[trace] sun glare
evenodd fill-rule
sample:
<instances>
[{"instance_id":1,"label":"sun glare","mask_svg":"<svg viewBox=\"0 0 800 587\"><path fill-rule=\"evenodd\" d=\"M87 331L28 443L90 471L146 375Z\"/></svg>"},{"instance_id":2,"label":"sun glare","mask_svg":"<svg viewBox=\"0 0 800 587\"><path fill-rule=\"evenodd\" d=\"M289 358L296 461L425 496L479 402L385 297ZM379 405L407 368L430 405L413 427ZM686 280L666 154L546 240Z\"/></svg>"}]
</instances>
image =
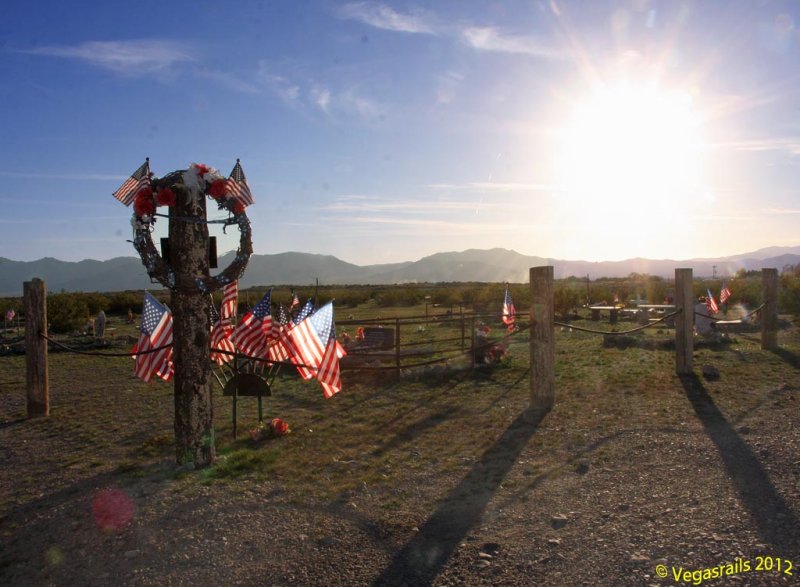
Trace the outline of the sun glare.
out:
<instances>
[{"instance_id":1,"label":"sun glare","mask_svg":"<svg viewBox=\"0 0 800 587\"><path fill-rule=\"evenodd\" d=\"M564 205L570 209L573 218L583 223L585 228L597 229L600 224L617 227L629 235L634 222L646 222L664 227L673 222L677 214L705 197L702 174L702 147L699 118L695 111L692 96L687 92L664 89L652 83L638 86L629 82L602 88L577 103L558 133L555 154L557 181ZM646 241L654 232L643 230L637 234L642 239L637 254L643 254L652 249Z\"/></svg>"}]
</instances>

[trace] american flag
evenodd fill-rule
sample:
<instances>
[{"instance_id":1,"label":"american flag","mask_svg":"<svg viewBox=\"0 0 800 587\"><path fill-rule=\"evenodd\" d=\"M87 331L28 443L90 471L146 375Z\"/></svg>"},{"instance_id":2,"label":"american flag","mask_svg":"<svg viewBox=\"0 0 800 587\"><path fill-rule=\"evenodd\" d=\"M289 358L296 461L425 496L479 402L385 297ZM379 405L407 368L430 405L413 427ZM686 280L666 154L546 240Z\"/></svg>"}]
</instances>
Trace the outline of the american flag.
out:
<instances>
[{"instance_id":1,"label":"american flag","mask_svg":"<svg viewBox=\"0 0 800 587\"><path fill-rule=\"evenodd\" d=\"M239 201L245 206L251 205L255 202L246 180L245 175L238 159L229 177L226 181L229 195Z\"/></svg>"},{"instance_id":2,"label":"american flag","mask_svg":"<svg viewBox=\"0 0 800 587\"><path fill-rule=\"evenodd\" d=\"M313 303L310 298L293 318L292 321L295 325L299 323L304 320L314 312L314 308Z\"/></svg>"},{"instance_id":3,"label":"american flag","mask_svg":"<svg viewBox=\"0 0 800 587\"><path fill-rule=\"evenodd\" d=\"M168 382L171 378L174 372L172 360L173 325L172 316L168 309L157 301L149 292L145 292L142 316L141 334L133 351L134 365L134 374L148 383L155 374ZM140 354L165 345L170 345L157 351Z\"/></svg>"},{"instance_id":4,"label":"american flag","mask_svg":"<svg viewBox=\"0 0 800 587\"><path fill-rule=\"evenodd\" d=\"M298 370L304 379L317 378L322 386L325 397L330 397L341 389L338 360L346 354L336 339L333 317L333 304L329 303L288 330L284 337L298 366Z\"/></svg>"},{"instance_id":5,"label":"american flag","mask_svg":"<svg viewBox=\"0 0 800 587\"><path fill-rule=\"evenodd\" d=\"M731 294L731 292L727 285L728 284L723 284L720 295L720 303L724 303L730 298Z\"/></svg>"},{"instance_id":6,"label":"american flag","mask_svg":"<svg viewBox=\"0 0 800 587\"><path fill-rule=\"evenodd\" d=\"M289 361L291 355L288 349L282 339L284 333L290 322L289 313L284 305L280 303L276 315L272 321L272 341L269 346L268 351L270 360L277 362Z\"/></svg>"},{"instance_id":7,"label":"american flag","mask_svg":"<svg viewBox=\"0 0 800 587\"><path fill-rule=\"evenodd\" d=\"M294 309L294 308L300 304L299 299L296 293L292 291L292 298L289 309L290 311Z\"/></svg>"},{"instance_id":8,"label":"american flag","mask_svg":"<svg viewBox=\"0 0 800 587\"><path fill-rule=\"evenodd\" d=\"M244 316L233 334L231 339L237 348L243 353L252 357L263 357L267 355L268 344L272 337L273 326L271 312L271 290L269 290L250 312Z\"/></svg>"},{"instance_id":9,"label":"american flag","mask_svg":"<svg viewBox=\"0 0 800 587\"><path fill-rule=\"evenodd\" d=\"M317 323L315 325L322 341L327 337L325 344L325 351L317 373L317 378L322 388L325 398L330 398L342 388L339 366L339 360L344 357L347 353L337 339L332 304L327 304L311 317L311 321ZM330 313L325 309L331 305ZM329 325L325 322L329 316Z\"/></svg>"},{"instance_id":10,"label":"american flag","mask_svg":"<svg viewBox=\"0 0 800 587\"><path fill-rule=\"evenodd\" d=\"M508 287L506 287L502 311L502 320L508 327L512 327L515 322L515 309Z\"/></svg>"},{"instance_id":11,"label":"american flag","mask_svg":"<svg viewBox=\"0 0 800 587\"><path fill-rule=\"evenodd\" d=\"M282 340L289 354L289 360L297 366L298 371L303 379L309 380L314 376L314 372L308 367L316 367L315 363L306 363L301 348L298 352L298 348L293 342L293 336L290 336L293 331L302 326L297 335L301 341L304 336L304 331L308 329L307 320L314 312L314 307L311 299L309 299L291 320L291 324L283 331Z\"/></svg>"},{"instance_id":12,"label":"american flag","mask_svg":"<svg viewBox=\"0 0 800 587\"><path fill-rule=\"evenodd\" d=\"M238 292L238 281L232 281L225 286L219 314L217 315L211 302L212 318L211 340L210 345L212 350L210 358L220 366L233 360L233 355L214 352L213 349L224 350L232 353L236 350L230 336L234 333L233 321L236 315Z\"/></svg>"},{"instance_id":13,"label":"american flag","mask_svg":"<svg viewBox=\"0 0 800 587\"><path fill-rule=\"evenodd\" d=\"M709 314L712 315L716 314L719 310L718 304L709 289L707 289L707 299L706 303Z\"/></svg>"},{"instance_id":14,"label":"american flag","mask_svg":"<svg viewBox=\"0 0 800 587\"><path fill-rule=\"evenodd\" d=\"M148 157L145 162L112 194L115 198L126 206L130 206L135 199L136 195L141 188L150 185L150 176L151 176Z\"/></svg>"}]
</instances>

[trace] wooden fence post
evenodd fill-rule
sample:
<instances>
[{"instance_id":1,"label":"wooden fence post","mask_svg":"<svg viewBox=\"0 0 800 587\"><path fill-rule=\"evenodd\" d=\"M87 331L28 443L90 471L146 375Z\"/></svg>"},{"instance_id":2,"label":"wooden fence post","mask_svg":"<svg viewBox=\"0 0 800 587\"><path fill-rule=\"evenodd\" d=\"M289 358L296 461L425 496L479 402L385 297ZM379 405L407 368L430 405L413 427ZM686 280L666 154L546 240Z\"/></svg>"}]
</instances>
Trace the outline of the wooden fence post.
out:
<instances>
[{"instance_id":1,"label":"wooden fence post","mask_svg":"<svg viewBox=\"0 0 800 587\"><path fill-rule=\"evenodd\" d=\"M171 291L171 309L173 313L174 388L176 459L179 464L193 463L196 469L212 465L216 455L213 421L213 405L211 393L210 332L209 298L207 294L176 290ZM204 222L206 215L206 203L205 196L186 198L181 195L170 211L169 227L170 249L170 266L176 268L178 282L192 281L195 277L209 275L208 244L209 240L208 227ZM197 218L200 222L184 221L188 217Z\"/></svg>"},{"instance_id":2,"label":"wooden fence post","mask_svg":"<svg viewBox=\"0 0 800 587\"><path fill-rule=\"evenodd\" d=\"M395 355L396 375L399 379L401 373L401 369L400 336L400 321L399 317L395 319Z\"/></svg>"},{"instance_id":3,"label":"wooden fence post","mask_svg":"<svg viewBox=\"0 0 800 587\"><path fill-rule=\"evenodd\" d=\"M694 311L693 282L693 270L689 268L675 268L675 298L676 310L680 311L675 320L676 371L678 375L692 374L693 364Z\"/></svg>"},{"instance_id":4,"label":"wooden fence post","mask_svg":"<svg viewBox=\"0 0 800 587\"><path fill-rule=\"evenodd\" d=\"M27 413L29 418L49 415L48 347L47 342L40 334L47 334L46 294L45 283L40 279L36 278L23 284L24 309L26 318L25 332L27 397Z\"/></svg>"},{"instance_id":5,"label":"wooden fence post","mask_svg":"<svg viewBox=\"0 0 800 587\"><path fill-rule=\"evenodd\" d=\"M777 350L778 346L777 340L778 324L777 304L778 284L778 271L774 268L762 268L762 296L764 305L762 312L761 349L768 350Z\"/></svg>"},{"instance_id":6,"label":"wooden fence post","mask_svg":"<svg viewBox=\"0 0 800 587\"><path fill-rule=\"evenodd\" d=\"M551 409L554 404L555 386L555 351L554 328L553 279L553 266L530 267L531 309L530 313L531 327L530 341L531 385L531 407Z\"/></svg>"}]
</instances>

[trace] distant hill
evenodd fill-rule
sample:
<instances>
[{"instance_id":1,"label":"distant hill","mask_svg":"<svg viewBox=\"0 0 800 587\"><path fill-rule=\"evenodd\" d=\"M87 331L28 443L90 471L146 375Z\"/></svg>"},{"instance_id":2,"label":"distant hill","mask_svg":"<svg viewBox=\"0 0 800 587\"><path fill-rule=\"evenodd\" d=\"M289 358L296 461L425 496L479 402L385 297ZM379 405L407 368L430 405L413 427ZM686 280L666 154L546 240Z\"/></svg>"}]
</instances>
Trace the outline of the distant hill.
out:
<instances>
[{"instance_id":1,"label":"distant hill","mask_svg":"<svg viewBox=\"0 0 800 587\"><path fill-rule=\"evenodd\" d=\"M674 268L681 267L692 268L696 276L709 277L715 272L721 278L729 277L740 269L759 270L763 267L783 268L788 265L800 265L800 246L794 247L771 247L736 256L685 260L655 260L639 258L617 261L594 262L551 259L524 255L512 250L496 248L487 250L471 249L466 251L437 253L412 262L361 266L345 262L333 256L295 252L288 252L271 255L253 255L241 283L242 287L282 284L307 285L319 280L320 284L383 284L417 282L527 282L529 267L553 264L556 279L574 276L595 278L604 277L624 277L633 272L668 277L674 276ZM28 262L15 261L0 257L0 296L21 296L23 282L36 277L44 279L49 291L117 291L149 288L160 289L160 285L151 283L138 257L119 257L105 261L85 260L78 262L64 262L50 257ZM220 268L227 266L234 253L228 253L219 259Z\"/></svg>"}]
</instances>

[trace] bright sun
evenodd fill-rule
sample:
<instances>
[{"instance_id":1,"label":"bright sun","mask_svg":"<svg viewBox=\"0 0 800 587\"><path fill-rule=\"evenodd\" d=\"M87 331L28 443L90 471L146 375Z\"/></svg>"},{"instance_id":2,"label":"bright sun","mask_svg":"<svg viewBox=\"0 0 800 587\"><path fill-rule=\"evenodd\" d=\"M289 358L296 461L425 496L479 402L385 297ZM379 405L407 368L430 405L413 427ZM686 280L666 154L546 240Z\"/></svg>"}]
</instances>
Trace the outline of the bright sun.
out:
<instances>
[{"instance_id":1,"label":"bright sun","mask_svg":"<svg viewBox=\"0 0 800 587\"><path fill-rule=\"evenodd\" d=\"M676 215L705 196L702 174L702 146L699 120L689 93L664 89L653 83L640 85L626 82L599 89L576 104L565 125L558 131L555 158L557 181L564 205L570 209L574 219L588 227L600 223L618 227L630 236L631 224L638 221L652 223L663 228L674 221ZM646 241L652 231L642 230L636 235L641 239L639 248L642 253L651 248Z\"/></svg>"}]
</instances>

